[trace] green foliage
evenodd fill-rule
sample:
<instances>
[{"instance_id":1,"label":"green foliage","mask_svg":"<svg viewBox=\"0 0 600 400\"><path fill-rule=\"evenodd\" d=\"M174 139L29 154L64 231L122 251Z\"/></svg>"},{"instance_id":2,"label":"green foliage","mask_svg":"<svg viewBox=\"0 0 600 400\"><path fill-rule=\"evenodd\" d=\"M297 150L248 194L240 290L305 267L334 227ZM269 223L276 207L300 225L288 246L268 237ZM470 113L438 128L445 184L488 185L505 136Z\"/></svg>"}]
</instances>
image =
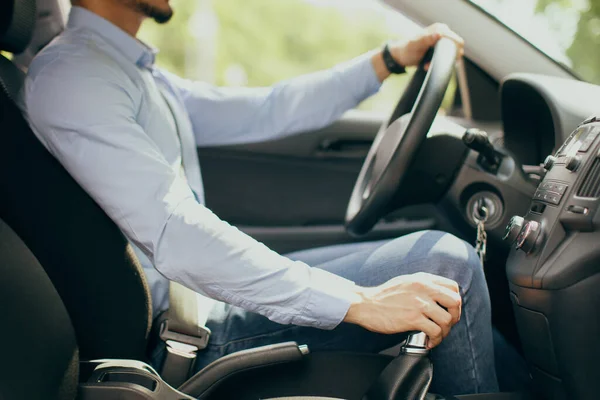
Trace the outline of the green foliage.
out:
<instances>
[{"instance_id":1,"label":"green foliage","mask_svg":"<svg viewBox=\"0 0 600 400\"><path fill-rule=\"evenodd\" d=\"M590 0L590 6L588 10L583 12L581 15L573 43L567 51L567 56L573 61L573 70L585 79L597 84L600 84L600 47L600 0Z\"/></svg>"},{"instance_id":2,"label":"green foliage","mask_svg":"<svg viewBox=\"0 0 600 400\"><path fill-rule=\"evenodd\" d=\"M545 11L547 7L548 7L553 4L557 4L564 8L568 8L573 6L573 4L572 0L538 0L538 2L536 6L536 12L540 13Z\"/></svg>"},{"instance_id":3,"label":"green foliage","mask_svg":"<svg viewBox=\"0 0 600 400\"><path fill-rule=\"evenodd\" d=\"M330 67L379 46L390 36L373 14L354 14L344 15L337 8L312 5L303 0L288 0L284 1L262 0L245 1L235 0L220 0L215 3L215 9L222 27L220 34L217 70L222 72L230 62L240 63L248 73L248 85L253 86L269 85L274 82L302 74ZM217 77L217 84L224 84L222 77Z\"/></svg>"},{"instance_id":4,"label":"green foliage","mask_svg":"<svg viewBox=\"0 0 600 400\"><path fill-rule=\"evenodd\" d=\"M589 0L589 6L583 9L580 13L576 34L570 47L567 49L566 54L572 62L572 67L575 72L585 79L595 83L600 84L600 52L596 51L600 45L600 0ZM574 0L538 0L536 7L536 12L543 14L551 6L558 6L564 9L574 9L576 5Z\"/></svg>"}]
</instances>

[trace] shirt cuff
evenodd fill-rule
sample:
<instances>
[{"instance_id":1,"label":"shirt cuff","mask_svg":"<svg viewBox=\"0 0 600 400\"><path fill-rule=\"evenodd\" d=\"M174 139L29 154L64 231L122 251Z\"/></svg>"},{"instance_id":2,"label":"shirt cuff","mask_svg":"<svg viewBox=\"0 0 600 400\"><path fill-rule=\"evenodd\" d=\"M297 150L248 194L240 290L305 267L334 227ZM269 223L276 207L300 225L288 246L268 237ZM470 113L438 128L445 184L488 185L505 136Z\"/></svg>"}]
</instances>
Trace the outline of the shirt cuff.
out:
<instances>
[{"instance_id":1,"label":"shirt cuff","mask_svg":"<svg viewBox=\"0 0 600 400\"><path fill-rule=\"evenodd\" d=\"M353 89L353 95L357 104L362 101L378 92L382 84L378 78L372 62L372 56L376 52L372 51L347 62L339 65L336 68L345 86Z\"/></svg>"},{"instance_id":2,"label":"shirt cuff","mask_svg":"<svg viewBox=\"0 0 600 400\"><path fill-rule=\"evenodd\" d=\"M349 280L324 270L312 267L311 270L311 292L303 312L297 317L299 320L292 323L302 325L309 325L320 329L331 330L338 326L344 319L352 302L356 299L355 283Z\"/></svg>"}]
</instances>

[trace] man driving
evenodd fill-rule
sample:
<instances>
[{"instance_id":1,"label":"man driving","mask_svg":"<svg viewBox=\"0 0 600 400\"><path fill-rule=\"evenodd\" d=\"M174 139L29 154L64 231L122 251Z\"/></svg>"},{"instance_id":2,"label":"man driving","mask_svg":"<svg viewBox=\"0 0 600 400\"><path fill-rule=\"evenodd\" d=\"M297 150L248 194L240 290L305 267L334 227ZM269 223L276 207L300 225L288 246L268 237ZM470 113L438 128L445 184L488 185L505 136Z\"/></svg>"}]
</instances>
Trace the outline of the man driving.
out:
<instances>
[{"instance_id":1,"label":"man driving","mask_svg":"<svg viewBox=\"0 0 600 400\"><path fill-rule=\"evenodd\" d=\"M444 36L455 41L462 52L463 40L443 24L434 24L409 41L392 44L326 70L276 84L268 88L218 88L205 83L186 80L154 66L156 51L135 38L141 25L147 17L164 24L174 14L167 0L74 0L66 30L37 55L30 67L23 91L23 102L31 127L45 146L115 222L134 246L151 288L154 318L169 308L169 284L172 280L218 301L211 306L206 325L212 332L207 348L198 353L197 370L231 352L286 341L305 343L313 350L345 350L378 352L400 343L409 331L424 331L428 336L436 371L432 385L434 391L453 394L497 391L492 338L490 302L485 278L476 253L470 245L447 233L435 231L416 232L393 240L340 245L280 255L220 219L205 206L201 172L196 147L260 142L324 127L377 91L391 73L419 63L428 49ZM157 347L154 356L159 361L165 348Z\"/></svg>"}]
</instances>

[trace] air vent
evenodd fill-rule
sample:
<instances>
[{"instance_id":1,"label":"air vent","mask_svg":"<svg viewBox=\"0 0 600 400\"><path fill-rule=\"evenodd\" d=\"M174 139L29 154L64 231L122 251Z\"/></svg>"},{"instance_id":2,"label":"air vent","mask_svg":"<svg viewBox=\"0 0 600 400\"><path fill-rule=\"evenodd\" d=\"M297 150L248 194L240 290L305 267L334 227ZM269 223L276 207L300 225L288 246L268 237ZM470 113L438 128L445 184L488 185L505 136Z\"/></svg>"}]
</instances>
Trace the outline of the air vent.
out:
<instances>
[{"instance_id":1,"label":"air vent","mask_svg":"<svg viewBox=\"0 0 600 400\"><path fill-rule=\"evenodd\" d=\"M595 198L600 197L600 159L596 158L593 163L591 167L587 173L582 183L577 192L577 195L581 197L588 197Z\"/></svg>"}]
</instances>

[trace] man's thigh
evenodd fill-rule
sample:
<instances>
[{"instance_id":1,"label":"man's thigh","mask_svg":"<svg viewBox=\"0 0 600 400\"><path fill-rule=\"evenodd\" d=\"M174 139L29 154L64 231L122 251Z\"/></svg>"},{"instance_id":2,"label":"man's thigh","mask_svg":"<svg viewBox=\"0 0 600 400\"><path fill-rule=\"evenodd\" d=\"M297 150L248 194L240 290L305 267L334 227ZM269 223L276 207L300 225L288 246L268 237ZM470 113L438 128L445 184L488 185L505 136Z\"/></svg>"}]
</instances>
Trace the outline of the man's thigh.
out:
<instances>
[{"instance_id":1,"label":"man's thigh","mask_svg":"<svg viewBox=\"0 0 600 400\"><path fill-rule=\"evenodd\" d=\"M393 346L403 340L406 334L392 335L384 335L373 333L354 325L343 323L334 330L328 331L313 328L281 325L271 321L264 317L224 303L217 303L211 313L207 325L212 331L209 347L201 352L197 365L198 369L225 355L239 350L288 341L295 341L301 344L306 344L313 350L333 350L378 352ZM341 255L336 248L332 249L325 248L303 251L291 255L294 259L306 260L319 258L328 260L312 266L324 269L353 281L362 286L376 286L399 275L427 271L430 261L437 253L464 250L447 248L449 243L444 243L445 233L433 231L428 231L411 234L395 240L360 244L352 252L353 246L344 245ZM456 238L452 244L456 248Z\"/></svg>"},{"instance_id":2,"label":"man's thigh","mask_svg":"<svg viewBox=\"0 0 600 400\"><path fill-rule=\"evenodd\" d=\"M371 252L392 240L390 239L385 240L361 242L341 244L302 250L286 254L284 255L293 260L301 261L311 266L317 266L347 255L365 251L369 251Z\"/></svg>"}]
</instances>

